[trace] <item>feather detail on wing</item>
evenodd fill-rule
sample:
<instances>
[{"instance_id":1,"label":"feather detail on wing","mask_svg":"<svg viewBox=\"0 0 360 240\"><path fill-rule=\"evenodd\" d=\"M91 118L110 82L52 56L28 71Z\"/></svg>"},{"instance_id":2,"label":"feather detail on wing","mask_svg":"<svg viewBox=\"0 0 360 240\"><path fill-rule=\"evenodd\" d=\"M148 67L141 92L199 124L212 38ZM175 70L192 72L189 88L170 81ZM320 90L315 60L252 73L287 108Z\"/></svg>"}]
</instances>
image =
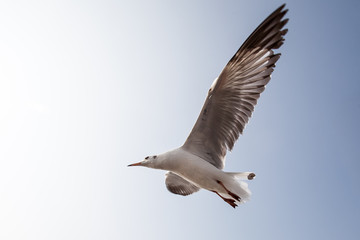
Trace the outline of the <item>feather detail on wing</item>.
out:
<instances>
[{"instance_id":1,"label":"feather detail on wing","mask_svg":"<svg viewBox=\"0 0 360 240\"><path fill-rule=\"evenodd\" d=\"M172 172L167 172L165 176L166 176L165 183L168 190L173 193L185 196L193 193L199 191L200 188L189 182L183 178Z\"/></svg>"},{"instance_id":2,"label":"feather detail on wing","mask_svg":"<svg viewBox=\"0 0 360 240\"><path fill-rule=\"evenodd\" d=\"M248 121L251 116L258 99L265 88L265 86L270 80L270 76L274 69L275 65L281 54L274 54L273 49L277 49L282 45L284 40L283 36L287 33L287 29L282 29L289 19L282 19L288 10L283 10L285 5L282 5L260 24L252 34L247 39L225 67L219 76L212 85L208 93L206 100L198 118L189 136L183 146L184 149L204 159L220 169L224 168L225 157L227 150L231 150Z\"/></svg>"}]
</instances>

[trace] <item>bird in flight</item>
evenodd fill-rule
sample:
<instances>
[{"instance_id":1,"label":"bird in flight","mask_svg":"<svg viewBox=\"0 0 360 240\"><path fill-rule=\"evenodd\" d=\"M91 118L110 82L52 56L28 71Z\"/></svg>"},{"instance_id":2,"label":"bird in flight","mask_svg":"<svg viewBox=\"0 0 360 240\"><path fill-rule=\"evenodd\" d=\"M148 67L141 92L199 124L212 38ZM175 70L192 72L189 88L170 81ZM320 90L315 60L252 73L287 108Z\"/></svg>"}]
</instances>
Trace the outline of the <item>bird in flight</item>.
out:
<instances>
[{"instance_id":1,"label":"bird in flight","mask_svg":"<svg viewBox=\"0 0 360 240\"><path fill-rule=\"evenodd\" d=\"M172 193L186 196L198 191L202 188L213 192L234 208L240 203L246 202L251 194L246 183L240 180L252 180L256 175L251 172L223 172L226 152L231 151L235 143L251 116L258 99L270 80L270 76L274 69L275 64L280 57L280 53L274 53L273 49L279 49L288 30L283 28L289 19L283 19L287 11L284 4L277 9L265 19L245 41L212 84L208 92L204 105L190 134L183 145L176 149L158 155L148 156L142 161L127 166L142 166L157 169L167 170L165 181L167 189Z\"/></svg>"}]
</instances>

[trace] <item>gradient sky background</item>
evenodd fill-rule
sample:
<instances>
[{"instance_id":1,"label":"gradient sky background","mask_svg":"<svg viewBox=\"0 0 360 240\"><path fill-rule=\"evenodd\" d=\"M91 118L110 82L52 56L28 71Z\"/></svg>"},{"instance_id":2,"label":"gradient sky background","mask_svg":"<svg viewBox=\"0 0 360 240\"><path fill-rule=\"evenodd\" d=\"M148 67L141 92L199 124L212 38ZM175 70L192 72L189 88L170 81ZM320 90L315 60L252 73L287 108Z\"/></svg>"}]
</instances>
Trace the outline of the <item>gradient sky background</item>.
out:
<instances>
[{"instance_id":1,"label":"gradient sky background","mask_svg":"<svg viewBox=\"0 0 360 240\"><path fill-rule=\"evenodd\" d=\"M359 75L360 1L287 1L289 24L285 43L280 50L282 54L266 90L261 97L250 122L231 153L227 155L226 171L254 171L258 177L248 185L253 193L251 201L234 210L213 193L203 190L186 198L168 193L164 183L164 171L141 168L126 168L127 164L139 161L148 155L160 153L181 146L195 122L211 83L247 37L282 1L62 1L0 1L0 239L184 239L358 239L360 232L360 174L360 82Z\"/></svg>"}]
</instances>

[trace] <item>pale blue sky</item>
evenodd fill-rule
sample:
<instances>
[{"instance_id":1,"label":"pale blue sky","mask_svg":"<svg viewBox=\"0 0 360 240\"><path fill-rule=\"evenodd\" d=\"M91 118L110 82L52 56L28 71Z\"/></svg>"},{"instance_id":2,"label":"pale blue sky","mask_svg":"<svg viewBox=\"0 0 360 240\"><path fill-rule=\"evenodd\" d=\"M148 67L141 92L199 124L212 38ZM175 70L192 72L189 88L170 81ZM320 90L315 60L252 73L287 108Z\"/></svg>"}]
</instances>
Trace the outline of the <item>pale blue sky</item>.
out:
<instances>
[{"instance_id":1,"label":"pale blue sky","mask_svg":"<svg viewBox=\"0 0 360 240\"><path fill-rule=\"evenodd\" d=\"M179 146L184 142L196 119L211 83L246 38L283 1L62 1L0 1L0 239L255 239L359 239L360 201L360 139L360 84L359 77L360 1L286 1L289 21L285 44L280 49L282 55L272 76L272 80L261 97L249 124L227 159L226 171L254 171L258 177L248 185L253 193L251 201L234 210L214 194L204 190L187 197L173 195L166 190L163 171L141 168L126 168L127 164L141 160L148 155L160 153Z\"/></svg>"}]
</instances>

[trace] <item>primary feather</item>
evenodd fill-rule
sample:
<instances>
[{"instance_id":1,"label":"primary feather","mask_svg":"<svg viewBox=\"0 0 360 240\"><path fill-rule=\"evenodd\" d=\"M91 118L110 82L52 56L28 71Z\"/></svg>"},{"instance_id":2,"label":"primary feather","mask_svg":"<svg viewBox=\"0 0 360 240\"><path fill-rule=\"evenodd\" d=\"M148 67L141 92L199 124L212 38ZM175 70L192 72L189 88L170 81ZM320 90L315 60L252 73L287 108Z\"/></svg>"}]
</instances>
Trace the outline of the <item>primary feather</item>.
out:
<instances>
[{"instance_id":1,"label":"primary feather","mask_svg":"<svg viewBox=\"0 0 360 240\"><path fill-rule=\"evenodd\" d=\"M280 55L273 52L274 49L278 49L283 43L284 39L283 36L287 33L287 29L282 29L289 19L282 19L288 10L283 10L285 5L282 5L260 24L252 34L246 40L228 63L210 88L203 107L197 120L191 132L183 146L184 149L204 159L212 164L219 169L223 169L227 150L231 150L248 121L251 116L258 99L264 90L266 85L270 80L270 76Z\"/></svg>"}]
</instances>

